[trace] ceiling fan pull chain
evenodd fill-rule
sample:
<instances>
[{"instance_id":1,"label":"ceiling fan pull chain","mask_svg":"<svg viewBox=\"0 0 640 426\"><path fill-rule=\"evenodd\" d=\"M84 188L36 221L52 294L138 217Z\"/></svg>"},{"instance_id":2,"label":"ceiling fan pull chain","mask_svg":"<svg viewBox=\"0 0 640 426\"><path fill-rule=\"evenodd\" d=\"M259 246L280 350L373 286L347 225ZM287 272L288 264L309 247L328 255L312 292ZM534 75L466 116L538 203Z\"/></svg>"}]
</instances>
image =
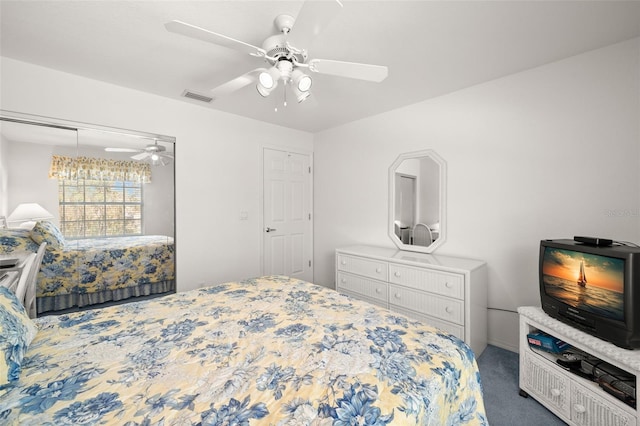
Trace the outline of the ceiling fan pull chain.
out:
<instances>
[{"instance_id":1,"label":"ceiling fan pull chain","mask_svg":"<svg viewBox=\"0 0 640 426\"><path fill-rule=\"evenodd\" d=\"M287 95L286 84L284 84L283 87L284 96L284 100L283 104L285 108L287 105Z\"/></svg>"}]
</instances>

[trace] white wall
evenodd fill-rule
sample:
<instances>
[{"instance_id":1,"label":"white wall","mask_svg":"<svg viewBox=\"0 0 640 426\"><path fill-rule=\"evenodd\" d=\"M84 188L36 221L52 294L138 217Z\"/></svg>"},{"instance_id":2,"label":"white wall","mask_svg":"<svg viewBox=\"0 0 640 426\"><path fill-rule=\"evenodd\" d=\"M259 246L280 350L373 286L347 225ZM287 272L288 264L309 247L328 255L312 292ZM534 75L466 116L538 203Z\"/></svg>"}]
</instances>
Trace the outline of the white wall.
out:
<instances>
[{"instance_id":1,"label":"white wall","mask_svg":"<svg viewBox=\"0 0 640 426\"><path fill-rule=\"evenodd\" d=\"M539 305L537 266L539 240L544 239L591 235L640 243L640 39L634 39L356 122L318 134L315 139L315 282L332 287L334 283L334 248L355 243L393 246L387 234L388 196L387 169L400 153L432 148L448 162L447 240L437 253L484 259L489 265L489 339L492 344L517 350L517 315L513 312L519 305Z\"/></svg>"},{"instance_id":2,"label":"white wall","mask_svg":"<svg viewBox=\"0 0 640 426\"><path fill-rule=\"evenodd\" d=\"M52 154L58 154L53 146L33 143L4 142L7 146L7 164L5 168L7 184L6 192L8 201L7 206L9 215L20 203L37 203L54 216L54 222L59 224L58 193L57 180L48 178ZM18 224L9 224L15 226Z\"/></svg>"},{"instance_id":3,"label":"white wall","mask_svg":"<svg viewBox=\"0 0 640 426\"><path fill-rule=\"evenodd\" d=\"M176 137L176 205L177 279L179 291L197 287L202 283L217 282L259 275L261 271L261 185L261 149L263 145L295 149L299 151L312 152L313 138L310 134L239 117L188 103L169 99L52 70L2 57L0 83L1 88L0 109L62 119L167 135ZM248 211L248 219L240 221L240 211Z\"/></svg>"}]
</instances>

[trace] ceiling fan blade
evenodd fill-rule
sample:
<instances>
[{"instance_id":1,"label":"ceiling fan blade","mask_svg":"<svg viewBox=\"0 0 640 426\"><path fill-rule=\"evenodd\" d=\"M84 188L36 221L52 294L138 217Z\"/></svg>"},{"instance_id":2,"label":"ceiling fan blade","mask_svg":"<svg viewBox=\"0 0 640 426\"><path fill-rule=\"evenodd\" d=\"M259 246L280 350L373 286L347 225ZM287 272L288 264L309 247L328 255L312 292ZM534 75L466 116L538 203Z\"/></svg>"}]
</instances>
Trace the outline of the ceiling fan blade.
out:
<instances>
[{"instance_id":1,"label":"ceiling fan blade","mask_svg":"<svg viewBox=\"0 0 640 426\"><path fill-rule=\"evenodd\" d=\"M106 147L105 150L107 152L111 152L130 153L140 152L143 150L138 149L130 148Z\"/></svg>"},{"instance_id":2,"label":"ceiling fan blade","mask_svg":"<svg viewBox=\"0 0 640 426\"><path fill-rule=\"evenodd\" d=\"M332 60L318 59L312 59L308 64L311 71L319 73L370 81L377 82L383 81L388 75L388 68L385 66L357 63Z\"/></svg>"},{"instance_id":3,"label":"ceiling fan blade","mask_svg":"<svg viewBox=\"0 0 640 426\"><path fill-rule=\"evenodd\" d=\"M168 31L207 42L219 45L260 57L265 56L266 52L264 49L232 38L224 35L220 34L180 21L175 20L165 24L165 27Z\"/></svg>"},{"instance_id":4,"label":"ceiling fan blade","mask_svg":"<svg viewBox=\"0 0 640 426\"><path fill-rule=\"evenodd\" d=\"M315 1L306 1L295 19L294 25L287 37L288 41L290 45L300 49L306 48L312 44L314 38L323 31L326 26L342 11L342 3L336 0Z\"/></svg>"},{"instance_id":5,"label":"ceiling fan blade","mask_svg":"<svg viewBox=\"0 0 640 426\"><path fill-rule=\"evenodd\" d=\"M130 157L133 159L137 161L139 161L143 160L148 157L152 155L151 154L147 152L143 152L141 153Z\"/></svg>"},{"instance_id":6,"label":"ceiling fan blade","mask_svg":"<svg viewBox=\"0 0 640 426\"><path fill-rule=\"evenodd\" d=\"M256 81L257 77L259 73L267 70L263 68L259 68L251 71L227 82L211 90L211 94L214 100L218 98L223 97L244 87Z\"/></svg>"}]
</instances>

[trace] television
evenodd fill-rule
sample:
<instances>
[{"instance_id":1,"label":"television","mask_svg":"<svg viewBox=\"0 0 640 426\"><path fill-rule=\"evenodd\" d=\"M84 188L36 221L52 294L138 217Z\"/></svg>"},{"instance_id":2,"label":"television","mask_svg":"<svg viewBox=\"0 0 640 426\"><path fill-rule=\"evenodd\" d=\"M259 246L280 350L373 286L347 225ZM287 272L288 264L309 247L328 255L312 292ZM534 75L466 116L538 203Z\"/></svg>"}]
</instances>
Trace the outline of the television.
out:
<instances>
[{"instance_id":1,"label":"television","mask_svg":"<svg viewBox=\"0 0 640 426\"><path fill-rule=\"evenodd\" d=\"M583 243L569 239L541 240L539 259L539 281L542 309L549 315L576 328L626 349L640 348L640 247L616 242L604 246Z\"/></svg>"}]
</instances>

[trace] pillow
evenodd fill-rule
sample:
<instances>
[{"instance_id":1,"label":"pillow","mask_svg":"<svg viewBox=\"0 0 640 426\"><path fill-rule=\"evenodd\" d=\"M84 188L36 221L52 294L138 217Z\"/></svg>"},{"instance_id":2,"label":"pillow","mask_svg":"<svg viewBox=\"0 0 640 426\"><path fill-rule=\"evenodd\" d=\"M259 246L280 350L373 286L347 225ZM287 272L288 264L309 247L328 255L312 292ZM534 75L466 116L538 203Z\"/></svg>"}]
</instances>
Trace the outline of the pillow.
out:
<instances>
[{"instance_id":1,"label":"pillow","mask_svg":"<svg viewBox=\"0 0 640 426\"><path fill-rule=\"evenodd\" d=\"M4 388L8 383L18 379L21 371L21 363L28 346L35 336L37 332L37 328L33 321L29 318L23 305L11 291L4 287L0 287L0 389Z\"/></svg>"},{"instance_id":2,"label":"pillow","mask_svg":"<svg viewBox=\"0 0 640 426\"><path fill-rule=\"evenodd\" d=\"M45 241L50 248L57 249L64 247L65 243L64 237L60 231L52 222L46 221L38 221L31 231L30 235L33 241L39 245Z\"/></svg>"},{"instance_id":3,"label":"pillow","mask_svg":"<svg viewBox=\"0 0 640 426\"><path fill-rule=\"evenodd\" d=\"M37 252L38 246L33 240L30 235L30 231L28 230L12 228L0 228L0 254L9 254L15 251L30 252Z\"/></svg>"}]
</instances>

